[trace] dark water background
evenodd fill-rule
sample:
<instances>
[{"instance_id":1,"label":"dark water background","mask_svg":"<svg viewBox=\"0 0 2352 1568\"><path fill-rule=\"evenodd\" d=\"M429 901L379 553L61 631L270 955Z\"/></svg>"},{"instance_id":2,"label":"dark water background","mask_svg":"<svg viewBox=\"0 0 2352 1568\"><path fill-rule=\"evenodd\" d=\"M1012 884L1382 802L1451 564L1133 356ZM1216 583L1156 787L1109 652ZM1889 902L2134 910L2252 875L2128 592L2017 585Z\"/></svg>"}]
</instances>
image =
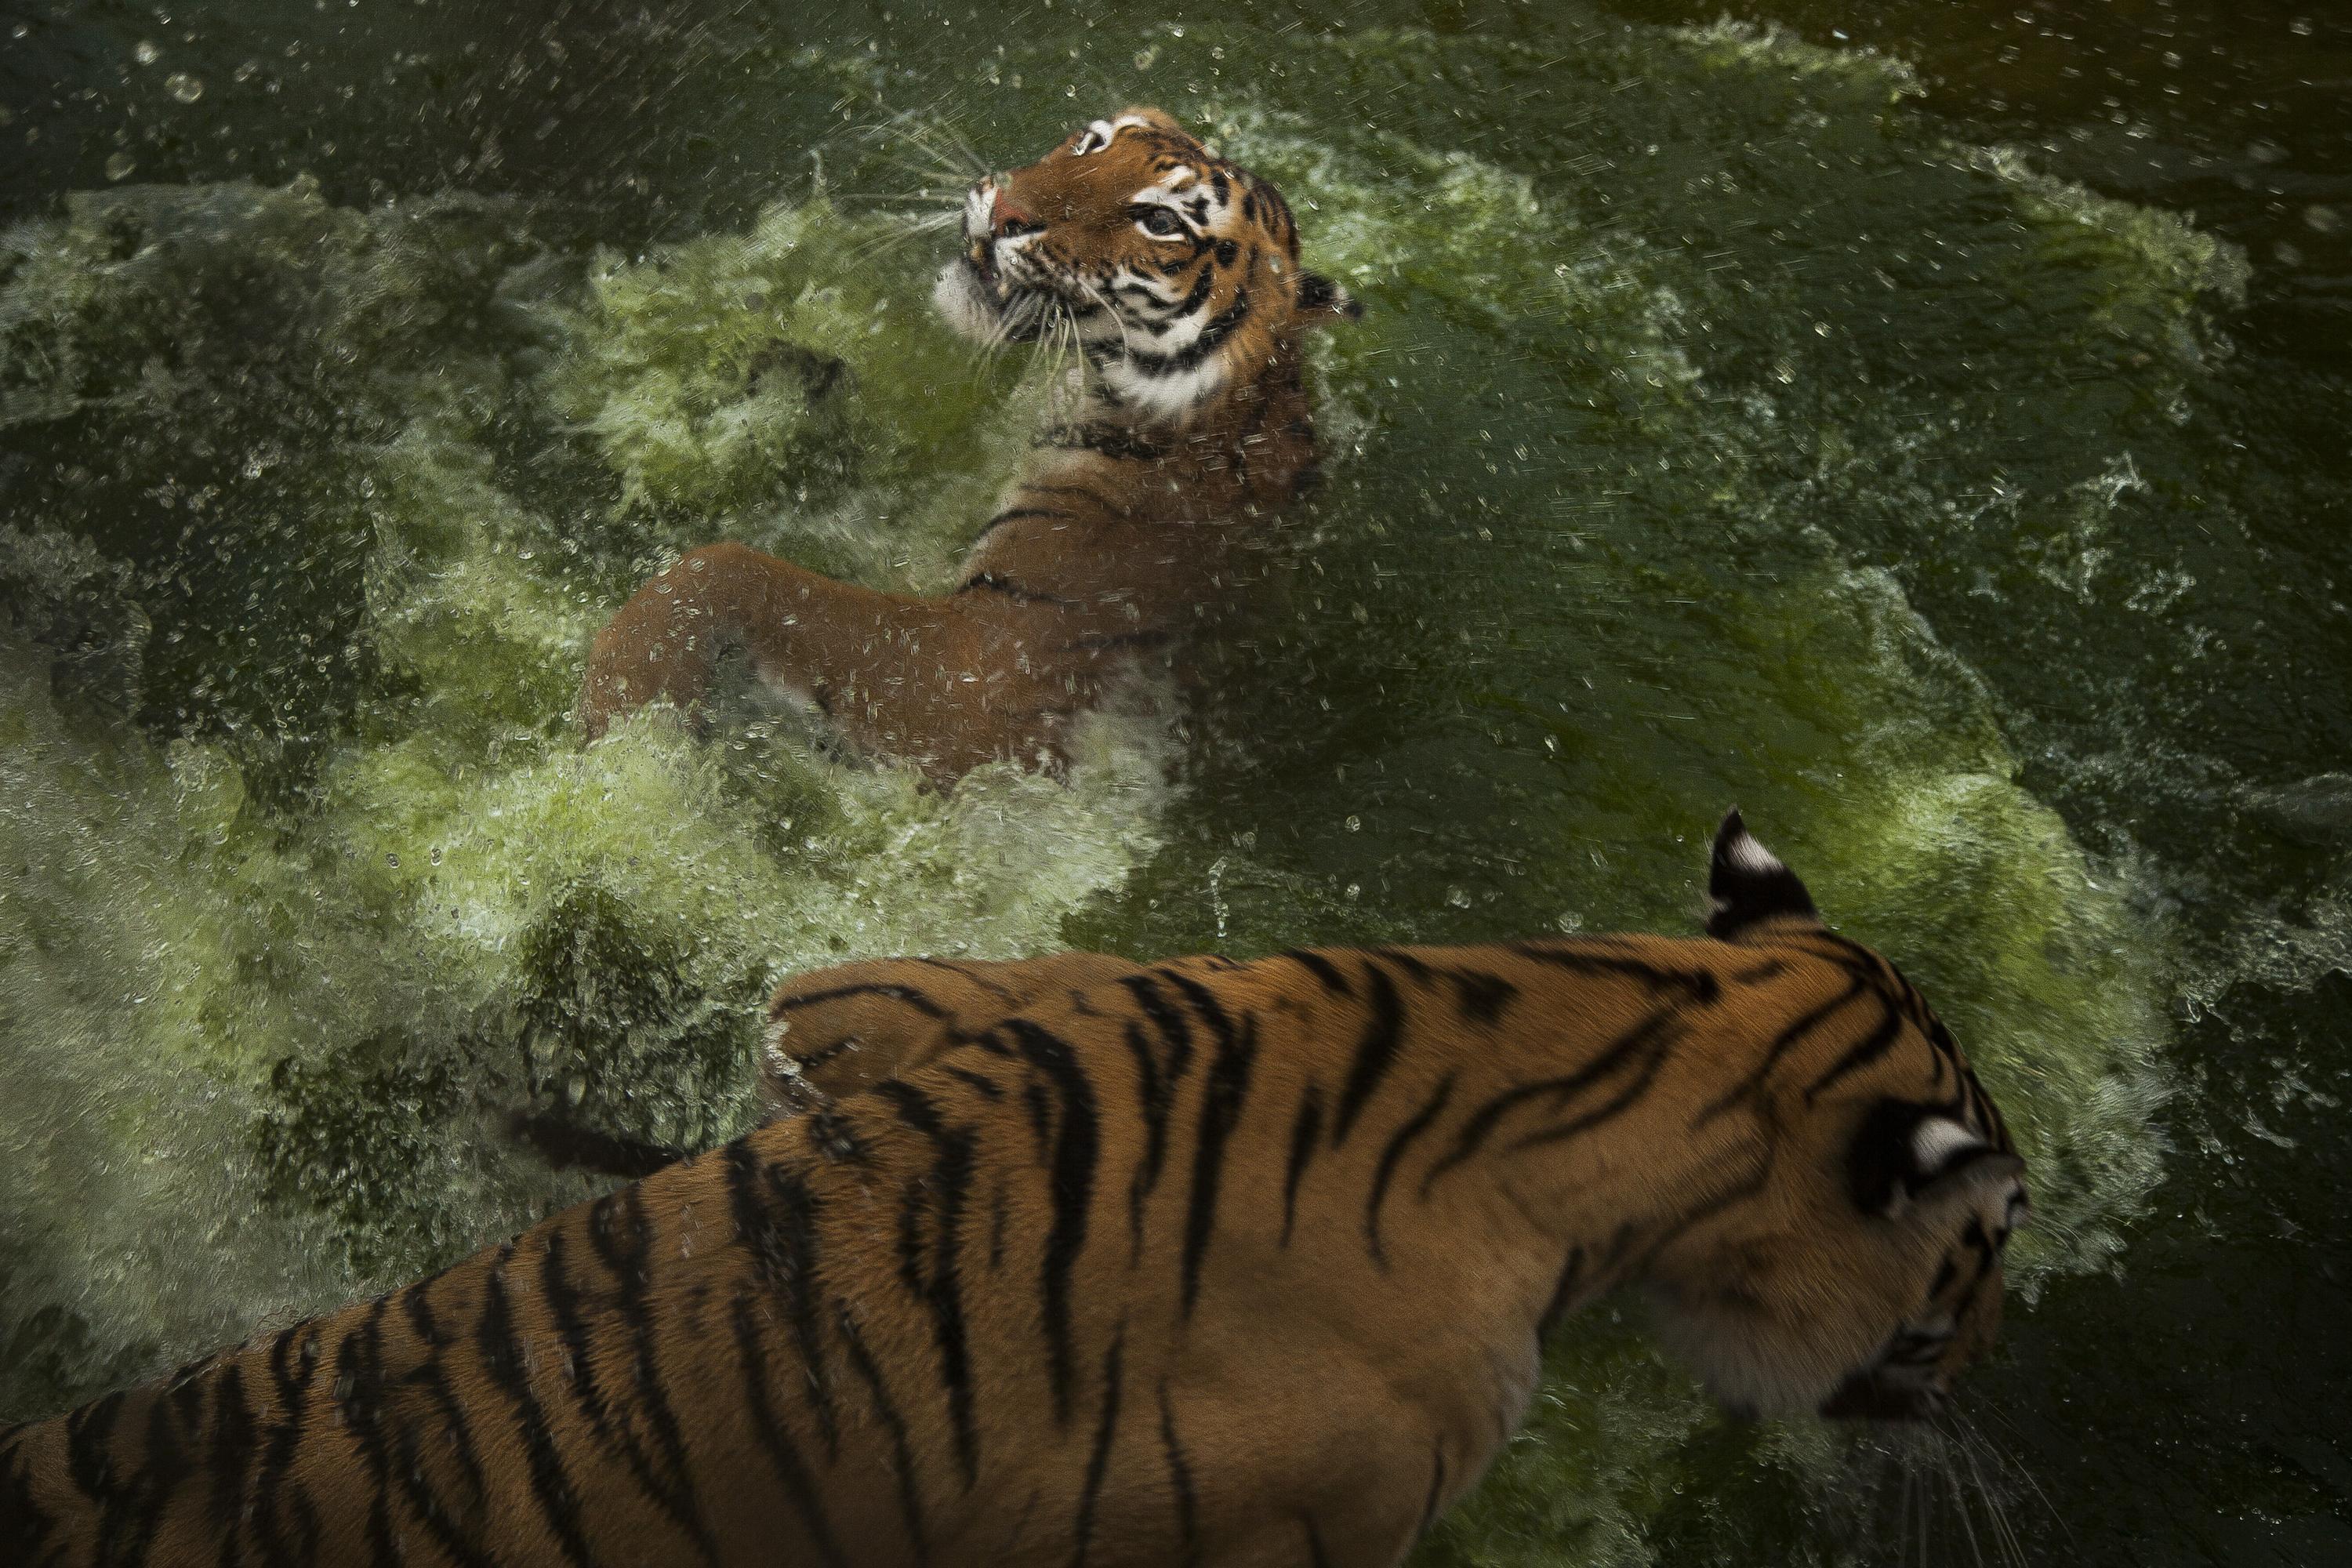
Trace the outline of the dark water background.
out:
<instances>
[{"instance_id":1,"label":"dark water background","mask_svg":"<svg viewBox=\"0 0 2352 1568\"><path fill-rule=\"evenodd\" d=\"M2196 584L2155 615L2105 614L2020 556L1856 514L1839 533L1849 566L1885 568L1941 640L1980 676L2027 792L2055 809L2095 864L2130 870L2137 917L2166 933L2175 1093L2148 1131L2167 1147L2164 1176L2112 1268L2052 1281L1970 1389L1990 1434L2047 1495L2010 1508L2030 1560L2104 1563L2316 1563L2352 1561L2352 1338L2341 1326L2352 1276L2352 21L2321 5L1906 1L1852 8L1783 0L1727 9L1826 46L1880 48L1917 67L1926 114L1958 144L2022 147L2042 172L2193 221L2242 249L2252 268L2243 300L2219 325L2231 350L2191 457L2137 456L2159 500L2087 548L2154 552ZM1001 37L1071 41L1072 114L1167 91L1128 68L1146 28L1183 17L1167 5L985 11L965 5L665 6L255 0L227 5L0 6L0 221L46 214L59 193L121 184L315 178L327 202L353 206L449 189L545 197L585 235L621 250L746 225L777 185L770 149L829 125L832 106L796 98L736 110L731 126L765 122L761 151L712 130L711 102L761 87L803 42L851 54L874 39L902 105L968 85ZM1651 1532L1658 1560L1812 1561L1814 1502L1730 1437L1685 1477L1694 1496ZM1432 5L1255 5L1234 26L1242 39L1394 25L1570 53L1595 25L1534 6ZM1073 923L1070 939L1176 948L1222 939L1226 928L1134 900ZM2096 383L2013 389L2051 407L2014 438L2063 449ZM1279 793L1333 758L1303 742L1231 770L1226 786ZM1721 6L1625 3L1617 13L1644 22L1708 22ZM0 506L46 482L21 451L0 465ZM1201 805L1171 830L1206 844L1239 819ZM1461 86L1434 82L1407 115L1423 135ZM1343 710L1376 699L1368 675L1322 677ZM1245 891L1236 894L1238 941L1349 934L1252 930ZM1509 110L1475 105L1487 142L1508 142ZM1414 935L1485 935L1435 910ZM1937 1562L1972 1555L1949 1531L1922 1550ZM1531 100L1528 115L1559 124L1573 107ZM1233 44L1225 68L1247 80L1249 50ZM1269 897L1262 926L1298 906Z\"/></svg>"}]
</instances>

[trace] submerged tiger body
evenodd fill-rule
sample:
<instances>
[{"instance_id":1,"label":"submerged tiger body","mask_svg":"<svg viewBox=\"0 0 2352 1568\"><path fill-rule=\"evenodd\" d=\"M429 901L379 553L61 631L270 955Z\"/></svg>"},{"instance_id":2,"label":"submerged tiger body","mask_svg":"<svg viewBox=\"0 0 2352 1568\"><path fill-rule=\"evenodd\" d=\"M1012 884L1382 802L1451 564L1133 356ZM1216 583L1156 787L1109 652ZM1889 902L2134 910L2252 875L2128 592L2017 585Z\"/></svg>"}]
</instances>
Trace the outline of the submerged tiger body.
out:
<instances>
[{"instance_id":1,"label":"submerged tiger body","mask_svg":"<svg viewBox=\"0 0 2352 1568\"><path fill-rule=\"evenodd\" d=\"M1301 268L1296 219L1274 188L1210 152L1160 111L1139 108L1087 126L1036 164L979 183L966 197L963 254L942 272L934 298L951 324L985 342L1067 330L1085 357L1074 411L1038 437L1034 454L969 551L953 592L936 596L886 593L838 582L731 542L697 549L637 592L594 638L578 710L584 737L594 740L617 715L658 699L691 709L708 690L717 658L740 647L766 684L815 706L862 749L914 761L943 783L994 758L1055 766L1067 722L1099 700L1108 681L1139 660L1181 664L1184 640L1225 614L1266 519L1311 479L1316 454L1300 359L1306 331L1356 307L1332 284Z\"/></svg>"},{"instance_id":2,"label":"submerged tiger body","mask_svg":"<svg viewBox=\"0 0 2352 1568\"><path fill-rule=\"evenodd\" d=\"M1997 1323L2003 1241L2024 1200L2019 1165L1994 1107L1919 995L1881 958L1822 928L1797 880L1733 823L1717 843L1712 939L1614 937L1135 963L1093 954L998 965L871 964L805 977L776 999L794 1110L740 1140L569 1211L430 1279L0 1437L0 1561L30 1563L1391 1564L1480 1473L1528 1407L1545 1327L1607 1289L1636 1286L1718 1397L1738 1409L1916 1415L1936 1405Z\"/></svg>"}]
</instances>

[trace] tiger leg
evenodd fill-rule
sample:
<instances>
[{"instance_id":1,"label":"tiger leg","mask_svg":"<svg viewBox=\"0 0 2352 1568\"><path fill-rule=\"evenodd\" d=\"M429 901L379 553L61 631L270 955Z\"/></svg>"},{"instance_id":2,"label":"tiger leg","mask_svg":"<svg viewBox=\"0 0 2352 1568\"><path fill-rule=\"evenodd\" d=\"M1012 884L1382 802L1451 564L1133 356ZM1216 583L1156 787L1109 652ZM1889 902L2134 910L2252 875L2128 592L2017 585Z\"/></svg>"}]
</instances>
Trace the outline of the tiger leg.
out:
<instances>
[{"instance_id":1,"label":"tiger leg","mask_svg":"<svg viewBox=\"0 0 2352 1568\"><path fill-rule=\"evenodd\" d=\"M718 658L740 646L762 680L814 706L866 750L915 760L942 784L998 757L1058 764L1060 731L1071 714L1094 700L1109 623L1107 612L980 576L955 594L934 598L889 594L843 583L730 542L696 549L633 595L593 639L576 716L584 742L598 738L616 717L662 700L693 715L709 689Z\"/></svg>"},{"instance_id":2,"label":"tiger leg","mask_svg":"<svg viewBox=\"0 0 2352 1568\"><path fill-rule=\"evenodd\" d=\"M779 987L771 999L762 1090L772 1110L799 1109L812 1091L827 1097L851 1093L914 1068L1043 997L1086 990L1140 972L1141 966L1105 953L1064 952L1034 959L1004 962L960 962L926 958L897 958L853 963L794 977Z\"/></svg>"}]
</instances>

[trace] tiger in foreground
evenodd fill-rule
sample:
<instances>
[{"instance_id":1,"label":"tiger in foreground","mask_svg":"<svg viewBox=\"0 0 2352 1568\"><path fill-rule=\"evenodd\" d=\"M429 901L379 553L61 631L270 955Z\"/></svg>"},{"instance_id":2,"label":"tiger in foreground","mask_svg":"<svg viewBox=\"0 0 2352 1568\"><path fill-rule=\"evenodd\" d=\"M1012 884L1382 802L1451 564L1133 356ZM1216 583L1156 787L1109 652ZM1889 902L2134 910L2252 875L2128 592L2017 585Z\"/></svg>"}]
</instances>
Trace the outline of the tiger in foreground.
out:
<instances>
[{"instance_id":1,"label":"tiger in foreground","mask_svg":"<svg viewBox=\"0 0 2352 1568\"><path fill-rule=\"evenodd\" d=\"M730 542L694 550L633 595L594 638L577 712L583 739L600 737L615 717L660 698L690 711L707 693L719 656L740 647L764 684L820 710L859 749L914 762L942 784L995 758L1058 769L1066 724L1098 701L1108 680L1142 659L1181 666L1182 640L1225 613L1265 521L1314 476L1315 447L1300 361L1307 331L1358 310L1339 288L1301 267L1297 224L1277 191L1234 163L1215 156L1164 113L1141 107L1089 123L1034 165L978 182L962 207L963 253L940 274L934 301L953 327L985 343L1069 331L1084 356L1077 407L1035 439L1035 451L971 546L950 594L924 597L846 584Z\"/></svg>"},{"instance_id":2,"label":"tiger in foreground","mask_svg":"<svg viewBox=\"0 0 2352 1568\"><path fill-rule=\"evenodd\" d=\"M418 1284L291 1328L57 1418L0 1433L0 1560L13 1563L728 1564L1391 1564L1479 1475L1528 1409L1546 1329L1603 1292L1629 1286L1730 1409L1906 1418L1931 1413L1996 1330L2006 1237L2026 1210L2021 1165L1997 1110L1921 996L1882 958L1823 928L1802 885L1732 815L1715 841L1707 940L1622 936L1137 963L1090 954L1002 964L868 963L803 977L775 1000L801 1111L565 1213Z\"/></svg>"}]
</instances>

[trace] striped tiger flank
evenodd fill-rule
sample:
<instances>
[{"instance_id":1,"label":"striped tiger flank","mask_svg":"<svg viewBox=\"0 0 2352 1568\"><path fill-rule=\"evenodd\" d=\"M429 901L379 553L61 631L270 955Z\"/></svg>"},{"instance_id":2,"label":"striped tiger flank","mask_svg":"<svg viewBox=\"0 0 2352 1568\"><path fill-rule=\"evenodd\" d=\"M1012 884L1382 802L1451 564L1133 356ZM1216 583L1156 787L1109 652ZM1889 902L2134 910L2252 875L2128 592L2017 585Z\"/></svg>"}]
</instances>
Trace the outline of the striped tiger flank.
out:
<instances>
[{"instance_id":1,"label":"striped tiger flank","mask_svg":"<svg viewBox=\"0 0 2352 1568\"><path fill-rule=\"evenodd\" d=\"M1084 128L1036 164L981 181L964 199L964 251L943 270L933 298L952 326L986 343L1051 336L1079 350L1053 418L970 546L950 589L937 595L893 594L840 582L730 542L698 548L635 593L593 639L576 716L590 742L620 716L657 700L697 714L722 658L739 648L769 688L818 710L859 749L916 763L941 785L993 759L1060 770L1066 728L1137 668L1189 672L1188 647L1244 605L1270 542L1268 522L1316 478L1316 443L1302 362L1307 333L1357 310L1342 290L1300 268L1297 222L1273 188L1208 150L1158 110L1131 110Z\"/></svg>"},{"instance_id":2,"label":"striped tiger flank","mask_svg":"<svg viewBox=\"0 0 2352 1568\"><path fill-rule=\"evenodd\" d=\"M223 1352L169 1378L0 1436L0 1561L45 1564L1391 1564L1480 1474L1527 1414L1547 1327L1607 1290L1636 1287L1718 1395L1735 1407L1901 1416L1934 1408L1998 1321L2000 1247L2023 1203L2019 1164L1982 1086L1916 991L1881 957L1825 930L1806 907L1739 922L1730 938L1603 937L1136 963L1084 953L1003 965L893 961L805 976L780 992L773 1017L798 1112L548 1220L425 1281ZM1738 910L1744 875L1718 852L1718 902Z\"/></svg>"}]
</instances>

